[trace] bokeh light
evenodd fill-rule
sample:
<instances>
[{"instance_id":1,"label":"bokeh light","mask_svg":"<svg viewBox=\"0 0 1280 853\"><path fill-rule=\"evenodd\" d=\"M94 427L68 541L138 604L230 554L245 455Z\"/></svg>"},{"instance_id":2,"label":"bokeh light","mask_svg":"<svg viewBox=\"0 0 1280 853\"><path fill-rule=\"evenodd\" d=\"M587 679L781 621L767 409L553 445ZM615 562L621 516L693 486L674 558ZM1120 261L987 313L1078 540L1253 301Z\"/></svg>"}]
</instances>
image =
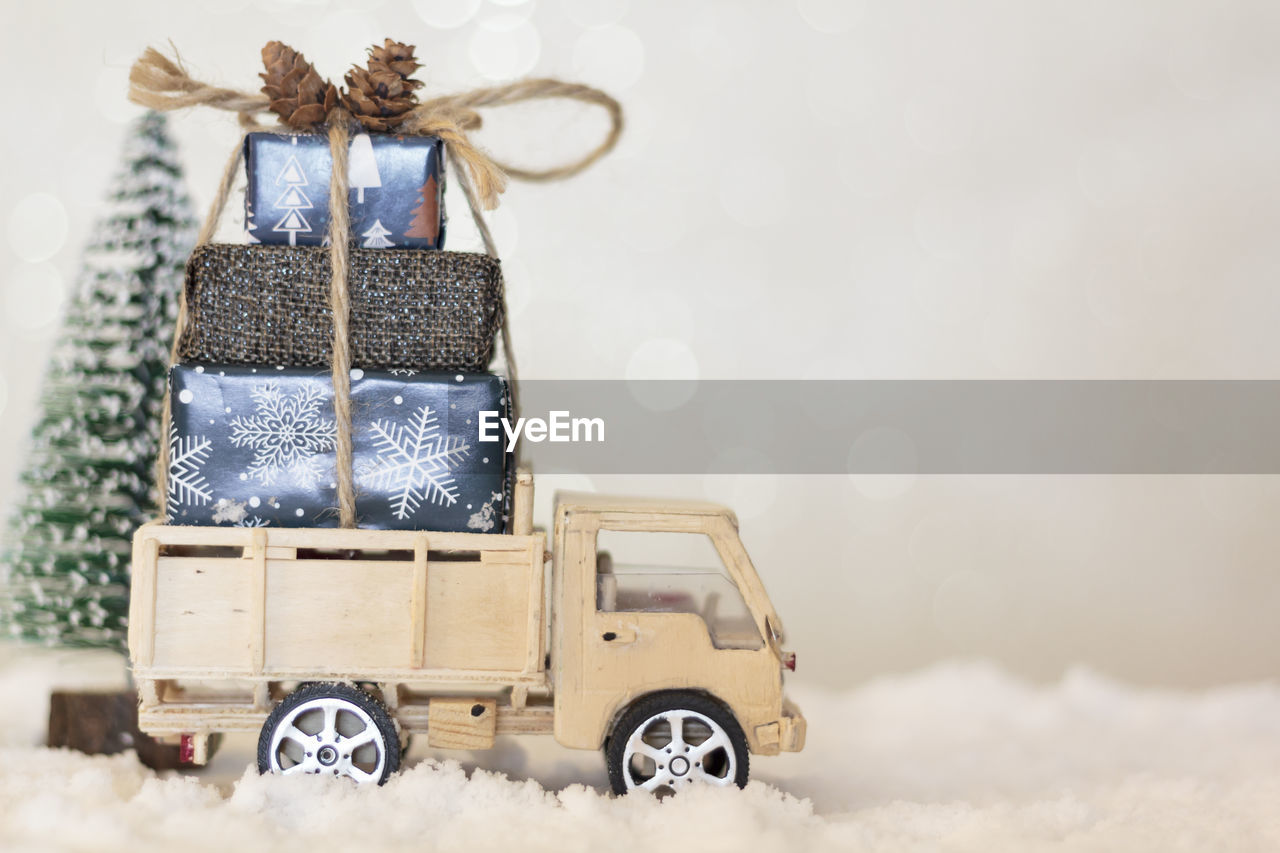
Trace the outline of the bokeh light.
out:
<instances>
[{"instance_id":1,"label":"bokeh light","mask_svg":"<svg viewBox=\"0 0 1280 853\"><path fill-rule=\"evenodd\" d=\"M611 25L585 31L575 42L573 50L573 68L575 77L610 91L624 92L638 82L644 70L644 47L638 36L631 30L623 26Z\"/></svg>"},{"instance_id":2,"label":"bokeh light","mask_svg":"<svg viewBox=\"0 0 1280 853\"><path fill-rule=\"evenodd\" d=\"M587 27L599 27L617 23L626 15L629 7L629 0L562 0L562 6L567 17L580 26Z\"/></svg>"},{"instance_id":3,"label":"bokeh light","mask_svg":"<svg viewBox=\"0 0 1280 853\"><path fill-rule=\"evenodd\" d=\"M627 363L625 374L627 380L698 380L700 371L696 357L684 341L668 339L652 339L644 342L634 349ZM631 394L641 405L653 411L671 411L683 405L691 399L696 390L692 382L654 382L632 381L630 385Z\"/></svg>"},{"instance_id":4,"label":"bokeh light","mask_svg":"<svg viewBox=\"0 0 1280 853\"><path fill-rule=\"evenodd\" d=\"M531 71L538 62L541 49L541 40L537 30L530 22L520 15L505 13L485 17L472 35L469 42L469 55L472 65L482 75L493 80L505 80L522 76Z\"/></svg>"},{"instance_id":5,"label":"bokeh light","mask_svg":"<svg viewBox=\"0 0 1280 853\"><path fill-rule=\"evenodd\" d=\"M52 325L59 318L64 297L64 284L58 269L50 262L35 263L20 263L9 270L4 289L5 319L10 328L25 332L40 331Z\"/></svg>"},{"instance_id":6,"label":"bokeh light","mask_svg":"<svg viewBox=\"0 0 1280 853\"><path fill-rule=\"evenodd\" d=\"M917 479L918 457L916 445L909 435L894 427L879 426L867 429L860 433L851 446L847 458L847 465L854 488L864 497L875 500L892 500L905 495L912 487ZM865 473L869 472L887 471L892 473Z\"/></svg>"},{"instance_id":7,"label":"bokeh light","mask_svg":"<svg viewBox=\"0 0 1280 853\"><path fill-rule=\"evenodd\" d=\"M9 212L8 235L11 248L16 256L28 262L38 262L50 258L63 248L67 240L68 220L66 208L59 198L47 192L37 192L20 199Z\"/></svg>"},{"instance_id":8,"label":"bokeh light","mask_svg":"<svg viewBox=\"0 0 1280 853\"><path fill-rule=\"evenodd\" d=\"M473 18L481 6L481 0L412 0L412 6L419 18L431 28L454 29L462 26Z\"/></svg>"},{"instance_id":9,"label":"bokeh light","mask_svg":"<svg viewBox=\"0 0 1280 853\"><path fill-rule=\"evenodd\" d=\"M339 77L353 64L362 65L365 60L365 49L372 44L381 44L387 34L375 28L373 18L369 14L353 10L344 10L325 13L308 17L309 26L303 43L307 44L306 57L326 73Z\"/></svg>"},{"instance_id":10,"label":"bokeh light","mask_svg":"<svg viewBox=\"0 0 1280 853\"><path fill-rule=\"evenodd\" d=\"M141 113L141 108L129 102L127 98L128 85L128 66L123 64L102 67L98 70L93 82L94 92L94 104L99 114L115 123L126 123Z\"/></svg>"},{"instance_id":11,"label":"bokeh light","mask_svg":"<svg viewBox=\"0 0 1280 853\"><path fill-rule=\"evenodd\" d=\"M773 475L755 475L729 474L708 476L703 483L703 491L708 499L732 509L741 523L748 519L765 518L775 509L778 490L778 478ZM740 460L733 453L712 461L710 471L731 470Z\"/></svg>"}]
</instances>

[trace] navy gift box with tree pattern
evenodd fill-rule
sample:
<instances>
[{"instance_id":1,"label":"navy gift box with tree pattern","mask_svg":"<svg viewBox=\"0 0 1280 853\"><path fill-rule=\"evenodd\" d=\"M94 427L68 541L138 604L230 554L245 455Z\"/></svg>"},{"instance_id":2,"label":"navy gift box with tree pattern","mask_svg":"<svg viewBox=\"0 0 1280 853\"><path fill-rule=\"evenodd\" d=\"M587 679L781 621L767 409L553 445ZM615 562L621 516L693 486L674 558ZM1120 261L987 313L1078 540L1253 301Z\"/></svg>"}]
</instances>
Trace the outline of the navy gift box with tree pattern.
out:
<instances>
[{"instance_id":1,"label":"navy gift box with tree pattern","mask_svg":"<svg viewBox=\"0 0 1280 853\"><path fill-rule=\"evenodd\" d=\"M351 137L348 165L351 240L363 248L440 249L444 242L444 204L443 143L437 137L360 133ZM329 228L329 198L332 161L326 135L256 132L245 135L244 149L247 183L245 198L245 232L250 243L322 246Z\"/></svg>"}]
</instances>

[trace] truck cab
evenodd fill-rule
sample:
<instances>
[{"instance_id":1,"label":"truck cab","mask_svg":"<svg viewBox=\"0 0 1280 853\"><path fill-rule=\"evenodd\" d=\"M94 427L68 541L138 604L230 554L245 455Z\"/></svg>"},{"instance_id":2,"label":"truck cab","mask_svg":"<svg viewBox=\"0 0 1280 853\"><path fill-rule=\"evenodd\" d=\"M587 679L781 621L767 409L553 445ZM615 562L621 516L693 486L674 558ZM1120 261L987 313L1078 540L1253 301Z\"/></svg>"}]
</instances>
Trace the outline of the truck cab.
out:
<instances>
[{"instance_id":1,"label":"truck cab","mask_svg":"<svg viewBox=\"0 0 1280 853\"><path fill-rule=\"evenodd\" d=\"M737 519L729 509L712 503L657 501L563 492L556 497L552 596L554 600L550 668L555 708L555 737L565 747L604 750L615 789L674 789L696 781L742 784L746 780L747 751L761 756L802 749L805 736L805 718L782 696L783 669L794 668L794 656L782 649L782 625L739 537ZM695 558L696 565L654 564L644 559L658 539Z\"/></svg>"}]
</instances>

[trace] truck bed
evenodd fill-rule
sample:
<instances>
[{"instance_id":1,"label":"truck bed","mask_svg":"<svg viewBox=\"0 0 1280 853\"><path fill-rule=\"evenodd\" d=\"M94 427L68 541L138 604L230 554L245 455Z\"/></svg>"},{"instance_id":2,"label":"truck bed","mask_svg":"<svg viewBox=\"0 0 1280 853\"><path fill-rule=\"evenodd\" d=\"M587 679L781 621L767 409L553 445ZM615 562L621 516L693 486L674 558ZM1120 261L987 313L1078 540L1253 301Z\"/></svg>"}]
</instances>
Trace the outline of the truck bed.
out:
<instances>
[{"instance_id":1,"label":"truck bed","mask_svg":"<svg viewBox=\"0 0 1280 853\"><path fill-rule=\"evenodd\" d=\"M200 709L207 715L223 707L237 718L265 715L277 683L320 680L379 682L391 705L399 695L457 685L473 690L511 688L520 710L529 691L545 688L545 546L542 532L519 535L323 529L186 527L150 524L135 536L129 638L130 654L149 729L191 730L160 723L163 716L183 717Z\"/></svg>"}]
</instances>

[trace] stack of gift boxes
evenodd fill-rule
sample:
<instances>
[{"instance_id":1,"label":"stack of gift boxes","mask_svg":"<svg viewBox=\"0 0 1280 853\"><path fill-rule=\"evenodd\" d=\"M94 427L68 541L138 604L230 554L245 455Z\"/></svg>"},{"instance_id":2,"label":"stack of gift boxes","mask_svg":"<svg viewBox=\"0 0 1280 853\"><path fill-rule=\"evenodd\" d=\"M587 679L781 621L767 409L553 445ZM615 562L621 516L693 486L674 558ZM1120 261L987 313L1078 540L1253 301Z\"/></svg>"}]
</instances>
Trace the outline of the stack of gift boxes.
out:
<instances>
[{"instance_id":1,"label":"stack of gift boxes","mask_svg":"<svg viewBox=\"0 0 1280 853\"><path fill-rule=\"evenodd\" d=\"M336 418L330 365L333 339L328 241L331 161L328 137L321 134L250 133L246 137L245 245L209 244L195 250L186 270L187 317L171 372L167 516L171 524L308 527L337 526ZM360 132L352 137L348 158L351 251L348 277L352 461L358 525L365 528L501 532L507 527L513 463L500 444L478 443L478 419L483 411L509 414L506 380L487 371L503 307L499 262L484 255L444 251L443 144L438 138Z\"/></svg>"}]
</instances>

